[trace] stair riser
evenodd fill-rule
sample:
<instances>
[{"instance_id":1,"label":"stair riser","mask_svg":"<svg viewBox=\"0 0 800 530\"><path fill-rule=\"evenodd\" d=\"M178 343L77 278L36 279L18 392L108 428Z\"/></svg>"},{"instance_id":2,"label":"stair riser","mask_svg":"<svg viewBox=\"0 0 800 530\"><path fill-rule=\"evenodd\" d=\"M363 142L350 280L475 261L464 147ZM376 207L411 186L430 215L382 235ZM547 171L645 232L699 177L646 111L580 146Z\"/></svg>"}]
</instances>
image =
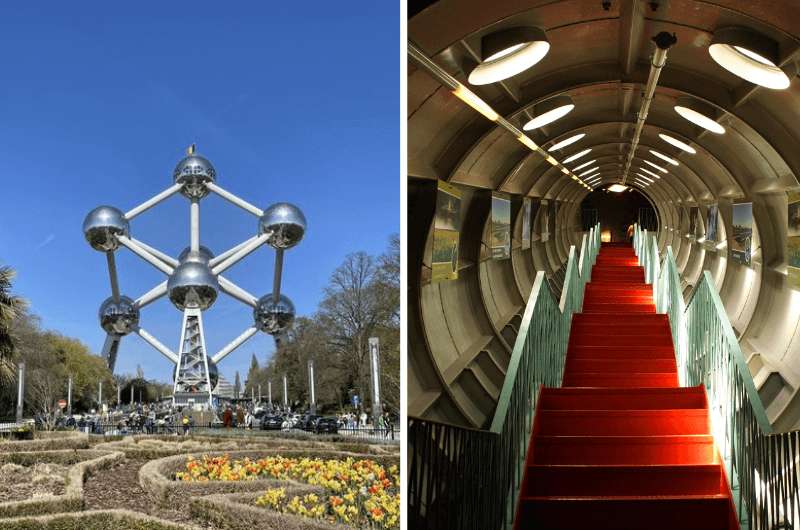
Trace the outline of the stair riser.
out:
<instances>
[{"instance_id":1,"label":"stair riser","mask_svg":"<svg viewBox=\"0 0 800 530\"><path fill-rule=\"evenodd\" d=\"M588 500L556 500L527 502L523 499L521 507L519 530L573 530L577 529L610 530L728 530L728 502L727 498L699 499L684 499Z\"/></svg>"},{"instance_id":2,"label":"stair riser","mask_svg":"<svg viewBox=\"0 0 800 530\"><path fill-rule=\"evenodd\" d=\"M710 434L710 428L707 411L703 410L697 411L683 409L674 411L541 411L539 419L539 434L544 435L589 436L648 436Z\"/></svg>"},{"instance_id":3,"label":"stair riser","mask_svg":"<svg viewBox=\"0 0 800 530\"><path fill-rule=\"evenodd\" d=\"M704 395L696 391L688 392L684 389L640 389L636 390L628 389L582 389L552 388L542 393L539 404L540 410L644 410L667 409L697 409L706 407Z\"/></svg>"},{"instance_id":4,"label":"stair riser","mask_svg":"<svg viewBox=\"0 0 800 530\"><path fill-rule=\"evenodd\" d=\"M567 438L537 438L534 443L533 454L533 464L586 465L653 465L686 464L705 464L713 462L715 457L713 439L709 436L686 439L655 438L630 441L622 439L605 440L589 437Z\"/></svg>"},{"instance_id":5,"label":"stair riser","mask_svg":"<svg viewBox=\"0 0 800 530\"><path fill-rule=\"evenodd\" d=\"M608 313L616 311L619 313L628 313L632 312L645 313L655 313L655 306L652 304L619 304L597 303L592 303L583 305L583 312L593 312Z\"/></svg>"},{"instance_id":6,"label":"stair riser","mask_svg":"<svg viewBox=\"0 0 800 530\"><path fill-rule=\"evenodd\" d=\"M529 476L524 494L532 496L593 496L597 497L618 496L710 495L723 494L720 465L711 465L697 466L678 465L674 466L618 466L614 467L554 466L537 466L529 468Z\"/></svg>"}]
</instances>

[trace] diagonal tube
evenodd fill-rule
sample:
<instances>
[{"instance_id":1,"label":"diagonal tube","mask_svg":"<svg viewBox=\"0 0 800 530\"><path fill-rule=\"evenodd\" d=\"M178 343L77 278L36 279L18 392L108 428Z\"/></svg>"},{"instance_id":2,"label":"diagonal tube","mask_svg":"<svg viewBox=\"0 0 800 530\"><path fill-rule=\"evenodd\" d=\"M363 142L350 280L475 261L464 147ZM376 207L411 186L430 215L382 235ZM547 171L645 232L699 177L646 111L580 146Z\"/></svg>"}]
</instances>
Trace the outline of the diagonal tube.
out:
<instances>
[{"instance_id":1,"label":"diagonal tube","mask_svg":"<svg viewBox=\"0 0 800 530\"><path fill-rule=\"evenodd\" d=\"M231 193L212 182L207 184L207 188L229 202L242 209L258 217L263 216L263 210L260 209L246 201Z\"/></svg>"},{"instance_id":2,"label":"diagonal tube","mask_svg":"<svg viewBox=\"0 0 800 530\"><path fill-rule=\"evenodd\" d=\"M168 198L182 189L182 185L176 183L155 196L125 213L125 217L130 220Z\"/></svg>"}]
</instances>

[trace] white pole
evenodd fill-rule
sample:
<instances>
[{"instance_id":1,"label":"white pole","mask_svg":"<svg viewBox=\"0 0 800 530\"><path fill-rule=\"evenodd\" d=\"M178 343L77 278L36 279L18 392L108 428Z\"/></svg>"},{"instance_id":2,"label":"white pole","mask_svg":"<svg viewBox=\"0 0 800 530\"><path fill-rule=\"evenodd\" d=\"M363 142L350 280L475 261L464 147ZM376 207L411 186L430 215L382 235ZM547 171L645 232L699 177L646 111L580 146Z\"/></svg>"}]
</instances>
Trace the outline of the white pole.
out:
<instances>
[{"instance_id":1,"label":"white pole","mask_svg":"<svg viewBox=\"0 0 800 530\"><path fill-rule=\"evenodd\" d=\"M285 373L283 376L283 400L284 408L288 410L288 391L287 376Z\"/></svg>"},{"instance_id":2,"label":"white pole","mask_svg":"<svg viewBox=\"0 0 800 530\"><path fill-rule=\"evenodd\" d=\"M22 421L23 414L24 400L24 388L25 366L25 362L20 362L18 368L18 392L17 397L16 418L16 422L19 423Z\"/></svg>"},{"instance_id":3,"label":"white pole","mask_svg":"<svg viewBox=\"0 0 800 530\"><path fill-rule=\"evenodd\" d=\"M224 199L258 217L260 217L264 214L262 210L224 189L212 182L206 184L207 189L217 194Z\"/></svg>"},{"instance_id":4,"label":"white pole","mask_svg":"<svg viewBox=\"0 0 800 530\"><path fill-rule=\"evenodd\" d=\"M72 414L72 393L73 379L71 375L68 378L68 385L67 408L67 413L70 417Z\"/></svg>"},{"instance_id":5,"label":"white pole","mask_svg":"<svg viewBox=\"0 0 800 530\"><path fill-rule=\"evenodd\" d=\"M190 240L191 242L190 247L191 251L195 252L199 251L200 227L200 222L199 199L195 198L192 198L190 209Z\"/></svg>"},{"instance_id":6,"label":"white pole","mask_svg":"<svg viewBox=\"0 0 800 530\"><path fill-rule=\"evenodd\" d=\"M177 192L182 188L182 184L177 184L177 183L136 207L125 213L125 217L129 220L149 209L166 199Z\"/></svg>"},{"instance_id":7,"label":"white pole","mask_svg":"<svg viewBox=\"0 0 800 530\"><path fill-rule=\"evenodd\" d=\"M272 399L272 387L271 380L269 380L268 383L268 400L270 408L274 407L273 406Z\"/></svg>"},{"instance_id":8,"label":"white pole","mask_svg":"<svg viewBox=\"0 0 800 530\"><path fill-rule=\"evenodd\" d=\"M118 383L117 386L117 405L116 405L118 409L121 408L121 387Z\"/></svg>"},{"instance_id":9,"label":"white pole","mask_svg":"<svg viewBox=\"0 0 800 530\"><path fill-rule=\"evenodd\" d=\"M309 359L308 362L309 391L310 395L310 404L311 414L316 414L315 384L314 377L314 363L313 359Z\"/></svg>"},{"instance_id":10,"label":"white pole","mask_svg":"<svg viewBox=\"0 0 800 530\"><path fill-rule=\"evenodd\" d=\"M273 287L273 300L276 304L279 300L280 296L283 261L284 249L278 248L275 253L275 265Z\"/></svg>"},{"instance_id":11,"label":"white pole","mask_svg":"<svg viewBox=\"0 0 800 530\"><path fill-rule=\"evenodd\" d=\"M380 352L379 339L376 337L370 337L368 341L370 357L371 379L372 401L373 425L376 425L378 419L382 413L380 389Z\"/></svg>"},{"instance_id":12,"label":"white pole","mask_svg":"<svg viewBox=\"0 0 800 530\"><path fill-rule=\"evenodd\" d=\"M232 297L251 307L255 307L257 303L257 298L231 281L221 276L218 276L219 285L221 290Z\"/></svg>"},{"instance_id":13,"label":"white pole","mask_svg":"<svg viewBox=\"0 0 800 530\"><path fill-rule=\"evenodd\" d=\"M179 263L177 259L175 259L163 252L139 240L134 238L130 238L130 240L168 265L172 267L177 267Z\"/></svg>"},{"instance_id":14,"label":"white pole","mask_svg":"<svg viewBox=\"0 0 800 530\"><path fill-rule=\"evenodd\" d=\"M215 266L220 263L246 246L257 239L260 236L256 235L240 243L217 256L216 256L209 261L209 266L213 268Z\"/></svg>"},{"instance_id":15,"label":"white pole","mask_svg":"<svg viewBox=\"0 0 800 530\"><path fill-rule=\"evenodd\" d=\"M99 381L98 394L98 400L99 408L98 410L102 409L102 381Z\"/></svg>"},{"instance_id":16,"label":"white pole","mask_svg":"<svg viewBox=\"0 0 800 530\"><path fill-rule=\"evenodd\" d=\"M136 333L143 339L161 353L174 364L177 364L179 359L177 355L159 341L148 332L142 328L137 328Z\"/></svg>"},{"instance_id":17,"label":"white pole","mask_svg":"<svg viewBox=\"0 0 800 530\"><path fill-rule=\"evenodd\" d=\"M167 281L164 281L143 295L135 301L135 305L139 308L142 308L158 299L167 294Z\"/></svg>"},{"instance_id":18,"label":"white pole","mask_svg":"<svg viewBox=\"0 0 800 530\"><path fill-rule=\"evenodd\" d=\"M261 384L258 384L258 402L261 403L262 399L262 395Z\"/></svg>"}]
</instances>

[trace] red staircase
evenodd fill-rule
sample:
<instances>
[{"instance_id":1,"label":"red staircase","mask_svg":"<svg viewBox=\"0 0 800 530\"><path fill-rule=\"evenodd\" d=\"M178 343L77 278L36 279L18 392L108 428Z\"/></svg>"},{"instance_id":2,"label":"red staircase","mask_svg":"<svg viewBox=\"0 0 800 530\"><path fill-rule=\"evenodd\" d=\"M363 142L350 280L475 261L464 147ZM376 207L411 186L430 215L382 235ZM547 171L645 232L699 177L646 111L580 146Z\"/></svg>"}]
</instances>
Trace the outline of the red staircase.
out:
<instances>
[{"instance_id":1,"label":"red staircase","mask_svg":"<svg viewBox=\"0 0 800 530\"><path fill-rule=\"evenodd\" d=\"M706 397L703 387L680 388L668 317L655 312L651 286L644 284L644 273L629 245L603 244L585 291L583 314L574 314L562 388L543 388L537 407L516 520L515 529L546 530L612 529L617 530L728 530L739 529L724 469L712 438Z\"/></svg>"}]
</instances>

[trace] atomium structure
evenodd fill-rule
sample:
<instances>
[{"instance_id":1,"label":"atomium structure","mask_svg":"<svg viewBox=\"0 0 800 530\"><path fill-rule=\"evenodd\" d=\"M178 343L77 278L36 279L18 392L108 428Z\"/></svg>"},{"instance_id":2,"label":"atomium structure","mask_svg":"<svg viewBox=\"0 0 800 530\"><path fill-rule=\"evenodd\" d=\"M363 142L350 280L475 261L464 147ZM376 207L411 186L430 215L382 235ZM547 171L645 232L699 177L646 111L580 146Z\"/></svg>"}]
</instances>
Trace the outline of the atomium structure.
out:
<instances>
[{"instance_id":1,"label":"atomium structure","mask_svg":"<svg viewBox=\"0 0 800 530\"><path fill-rule=\"evenodd\" d=\"M172 186L125 213L111 206L99 206L87 215L83 224L83 232L91 247L106 254L112 295L101 304L99 312L100 324L107 334L102 353L113 372L121 339L132 332L137 334L175 365L173 401L179 405L205 402L213 405L212 394L218 379L217 364L260 330L276 337L291 327L295 314L293 303L280 291L284 251L298 244L305 234L306 220L300 209L290 203L276 203L262 210L217 185L217 174L210 161L196 153L193 145L174 170ZM190 243L176 259L132 237L130 221L176 193L182 193L190 202ZM215 193L224 199L258 218L254 236L216 256L207 247L200 245L200 201L210 193ZM253 322L244 332L214 355L208 355L205 344L202 313L213 305L220 291L253 308ZM257 298L223 276L224 272L264 244L275 248L275 270L272 292ZM125 247L164 274L165 280L136 300L120 293L114 253L121 247ZM177 353L171 350L140 326L141 309L166 295L174 306L183 313L181 336Z\"/></svg>"}]
</instances>

